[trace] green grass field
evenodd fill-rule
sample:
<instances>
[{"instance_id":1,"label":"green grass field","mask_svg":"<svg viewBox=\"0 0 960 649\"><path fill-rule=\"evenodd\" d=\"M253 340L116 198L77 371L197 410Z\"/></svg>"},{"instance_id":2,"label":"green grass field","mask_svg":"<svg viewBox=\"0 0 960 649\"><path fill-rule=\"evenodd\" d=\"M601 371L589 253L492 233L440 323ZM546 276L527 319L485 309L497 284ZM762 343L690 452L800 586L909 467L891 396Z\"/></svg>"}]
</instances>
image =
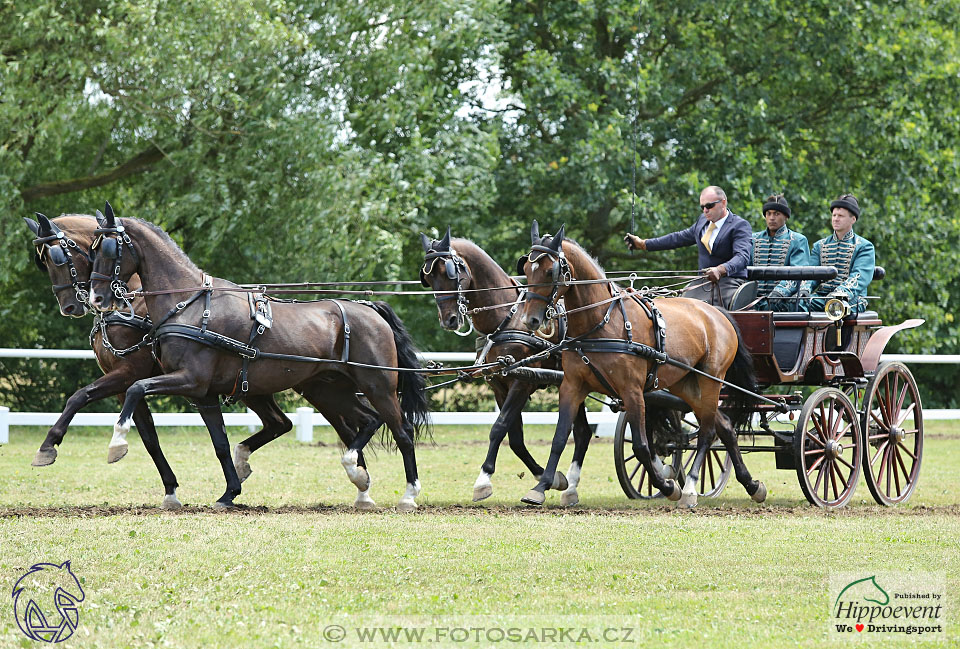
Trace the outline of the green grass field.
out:
<instances>
[{"instance_id":1,"label":"green grass field","mask_svg":"<svg viewBox=\"0 0 960 649\"><path fill-rule=\"evenodd\" d=\"M529 510L518 499L535 483L505 445L501 450L492 498L480 504L471 503L472 487L486 448L486 429L441 429L417 451L423 489L418 513L403 516L392 509L404 489L400 456L383 450L369 460L379 512L355 513L350 507L356 492L346 479L329 429L319 429L324 444L301 445L290 435L255 453L237 512L215 513L208 507L223 491L222 475L204 430L162 431L164 450L182 485L177 493L187 508L176 514L159 510L162 489L151 461L133 434L129 456L113 466L105 464L108 430L71 429L54 466L36 469L29 464L45 432L37 428L11 430L11 444L0 448L0 573L8 590L33 563L70 561L86 592L77 633L63 647L332 647L340 624L347 638L335 646L384 646L357 637L378 627L427 628L423 641L435 646L516 646L499 635L505 625L536 635L537 646L557 646L578 638L593 646L813 647L867 639L828 635L832 574L933 572L945 579L948 622L945 640L918 646L957 646L960 630L952 614L960 598L960 422L929 422L919 489L908 504L892 510L875 506L862 480L850 507L834 513L808 507L792 471L777 471L769 454L747 455L748 466L770 489L766 504L755 505L734 480L718 499L702 499L694 512L681 511L665 501L633 502L623 497L613 469L613 444L595 439L586 458L578 508L560 508L558 492L549 492L545 509ZM0 608L0 647L34 646L17 628L10 596ZM536 457L546 459L550 429L531 426L526 433ZM575 630L549 642L555 626ZM230 430L233 444L246 436L246 429ZM396 646L419 644L401 637ZM566 470L572 445L560 463Z\"/></svg>"}]
</instances>

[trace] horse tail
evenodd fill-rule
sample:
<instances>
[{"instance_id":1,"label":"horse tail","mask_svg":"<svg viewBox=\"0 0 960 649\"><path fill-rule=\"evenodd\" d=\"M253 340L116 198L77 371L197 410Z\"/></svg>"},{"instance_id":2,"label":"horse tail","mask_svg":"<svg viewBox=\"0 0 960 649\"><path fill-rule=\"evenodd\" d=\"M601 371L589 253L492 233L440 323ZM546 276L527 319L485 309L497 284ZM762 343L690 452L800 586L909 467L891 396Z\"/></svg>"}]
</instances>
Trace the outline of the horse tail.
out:
<instances>
[{"instance_id":1,"label":"horse tail","mask_svg":"<svg viewBox=\"0 0 960 649\"><path fill-rule=\"evenodd\" d=\"M755 369L753 358L743 339L742 334L735 319L724 309L719 309L734 328L737 337L738 345L736 355L725 376L725 380L745 390L756 393L757 387ZM735 430L747 428L754 411L757 401L756 397L744 393L738 390L729 390L729 396L724 401L724 411L730 419Z\"/></svg>"},{"instance_id":2,"label":"horse tail","mask_svg":"<svg viewBox=\"0 0 960 649\"><path fill-rule=\"evenodd\" d=\"M430 431L429 404L426 392L426 380L424 375L418 372L398 372L398 387L400 394L400 405L405 418L414 428L414 439L418 440ZM386 302L378 301L372 303L372 307L392 328L398 359L398 367L408 369L422 369L418 355L418 351L408 331L393 309Z\"/></svg>"}]
</instances>

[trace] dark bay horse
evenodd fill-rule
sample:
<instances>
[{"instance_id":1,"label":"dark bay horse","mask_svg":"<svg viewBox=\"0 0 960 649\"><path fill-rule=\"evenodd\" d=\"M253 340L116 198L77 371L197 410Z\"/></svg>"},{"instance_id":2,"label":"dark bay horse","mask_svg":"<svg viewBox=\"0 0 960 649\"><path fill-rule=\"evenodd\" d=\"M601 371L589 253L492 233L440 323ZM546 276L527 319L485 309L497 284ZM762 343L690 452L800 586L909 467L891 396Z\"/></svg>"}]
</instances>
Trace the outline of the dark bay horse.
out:
<instances>
[{"instance_id":1,"label":"dark bay horse","mask_svg":"<svg viewBox=\"0 0 960 649\"><path fill-rule=\"evenodd\" d=\"M478 358L479 364L503 355L521 359L543 350L560 339L560 331L556 328L547 336L541 337L527 330L518 317L516 305L521 295L521 287L483 250L473 242L462 238L451 239L449 227L443 239L431 241L421 233L421 240L425 253L425 262L420 274L421 284L435 291L440 324L444 329L456 331L463 326L466 309L486 308L473 316L473 326L480 335L478 347L484 358ZM493 490L490 478L494 474L498 450L505 436L509 437L510 448L539 481L543 470L524 445L522 411L531 394L543 385L494 374L488 380L493 390L500 412L490 432L490 441L486 457L474 486L473 501L489 498ZM550 487L563 491L561 502L567 506L578 502L576 484L571 487L563 473L557 471ZM584 409L582 405L573 423L579 437L591 435ZM556 354L544 360L533 363L527 367L560 370L560 356Z\"/></svg>"},{"instance_id":2,"label":"dark bay horse","mask_svg":"<svg viewBox=\"0 0 960 649\"><path fill-rule=\"evenodd\" d=\"M543 326L547 307L563 297L568 315L567 339L563 354L564 379L560 387L559 419L548 463L538 485L521 500L528 504L541 505L567 440L574 412L590 390L621 398L631 428L633 452L649 474L652 485L670 499L692 508L696 504L698 475L715 430L731 456L738 480L757 503L766 498L764 483L752 479L742 459L733 424L719 409L721 383L666 361L676 361L754 392L752 356L739 339L739 332L727 314L697 299L669 298L646 302L625 292L606 279L602 268L576 243L564 237L564 226L554 236L540 235L535 221L531 233L532 251L517 263L525 272L529 288L520 312L530 330ZM700 424L697 451L682 490L675 479L665 477L648 440L645 425L644 389L658 384L690 405ZM573 280L602 280L596 283L576 284ZM746 400L737 415L746 413ZM567 476L573 482L573 468Z\"/></svg>"},{"instance_id":3,"label":"dark bay horse","mask_svg":"<svg viewBox=\"0 0 960 649\"><path fill-rule=\"evenodd\" d=\"M364 304L346 301L291 302L268 300L272 321L268 327L256 318L260 308L236 284L204 274L158 226L136 219L119 220L107 209L103 228L98 229L90 288L90 303L99 310L117 310L124 285L134 273L140 275L155 333L155 345L164 374L138 380L129 386L116 428L120 432L129 430L131 413L144 396L155 394L183 395L196 403L208 428L228 485L216 504L229 507L240 492L240 481L230 456L218 395L230 395L246 399L292 388L322 412L333 402L347 423L359 429L341 459L350 480L363 493L370 489L370 476L360 461L362 450L383 422L388 426L403 458L407 487L397 506L400 511L414 511L420 490L413 444L427 425L427 403L415 347L399 319L385 303Z\"/></svg>"},{"instance_id":4,"label":"dark bay horse","mask_svg":"<svg viewBox=\"0 0 960 649\"><path fill-rule=\"evenodd\" d=\"M133 316L122 317L117 314L97 317L90 338L91 345L104 376L73 394L68 400L61 416L48 433L33 461L33 466L45 466L56 462L57 446L62 443L68 426L75 414L88 404L110 396L122 395L135 381L162 373L148 348L141 348L118 357L113 351L134 347L150 328L145 300L139 296L132 301ZM48 273L62 314L79 318L88 311L87 298L92 261L89 253L99 222L91 215L67 214L53 220L39 213L38 220L24 219L35 238L35 264ZM272 395L252 395L242 400L261 420L263 428L236 446L234 464L242 482L252 473L248 460L252 452L292 429L292 424L276 403ZM145 447L158 469L166 493L160 505L164 509L177 509L182 506L176 496L177 480L160 447L152 415L145 401L141 401L132 414ZM325 392L328 398L319 403L318 411L332 424L345 446L353 441L357 430L380 421L370 417L364 409L351 408L354 398L339 399L337 392L351 388L346 384ZM128 446L123 430L113 435L108 450L108 462L115 462L126 456ZM376 506L367 491L358 489L355 507L366 509ZM139 276L134 275L127 285L132 289L140 288ZM358 466L365 467L365 461L361 452L358 456Z\"/></svg>"}]
</instances>

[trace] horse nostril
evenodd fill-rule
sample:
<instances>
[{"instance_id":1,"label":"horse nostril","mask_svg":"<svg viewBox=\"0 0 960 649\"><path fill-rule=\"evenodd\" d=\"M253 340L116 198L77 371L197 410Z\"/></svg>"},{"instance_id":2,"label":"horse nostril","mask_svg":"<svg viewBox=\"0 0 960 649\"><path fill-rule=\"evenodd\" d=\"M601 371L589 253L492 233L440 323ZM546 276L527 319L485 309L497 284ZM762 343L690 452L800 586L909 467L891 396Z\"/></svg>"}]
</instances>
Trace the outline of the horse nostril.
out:
<instances>
[{"instance_id":1,"label":"horse nostril","mask_svg":"<svg viewBox=\"0 0 960 649\"><path fill-rule=\"evenodd\" d=\"M75 306L71 304L64 307L63 308L63 312L68 315L72 315L76 310Z\"/></svg>"}]
</instances>

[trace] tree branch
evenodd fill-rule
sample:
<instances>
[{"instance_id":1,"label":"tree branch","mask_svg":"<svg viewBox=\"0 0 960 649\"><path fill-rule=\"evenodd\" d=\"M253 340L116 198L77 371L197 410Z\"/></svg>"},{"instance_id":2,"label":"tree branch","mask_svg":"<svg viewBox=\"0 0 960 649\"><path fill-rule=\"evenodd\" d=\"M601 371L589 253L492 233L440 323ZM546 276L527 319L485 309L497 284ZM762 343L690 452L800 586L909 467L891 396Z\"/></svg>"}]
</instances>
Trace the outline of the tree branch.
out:
<instances>
[{"instance_id":1,"label":"tree branch","mask_svg":"<svg viewBox=\"0 0 960 649\"><path fill-rule=\"evenodd\" d=\"M25 203L38 198L79 191L90 188L102 186L123 178L142 172L163 159L165 155L161 150L152 144L150 148L111 170L106 173L78 178L42 183L21 189L20 193Z\"/></svg>"}]
</instances>

